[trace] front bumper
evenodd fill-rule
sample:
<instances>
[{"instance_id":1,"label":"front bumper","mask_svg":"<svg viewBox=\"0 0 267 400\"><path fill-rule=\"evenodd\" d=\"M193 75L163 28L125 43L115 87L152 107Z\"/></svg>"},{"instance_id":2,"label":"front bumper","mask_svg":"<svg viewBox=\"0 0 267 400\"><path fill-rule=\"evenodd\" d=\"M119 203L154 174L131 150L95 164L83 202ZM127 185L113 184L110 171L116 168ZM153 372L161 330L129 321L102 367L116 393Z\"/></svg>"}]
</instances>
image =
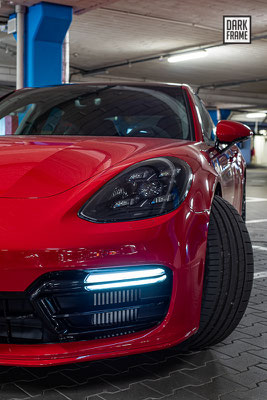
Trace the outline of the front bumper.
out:
<instances>
[{"instance_id":1,"label":"front bumper","mask_svg":"<svg viewBox=\"0 0 267 400\"><path fill-rule=\"evenodd\" d=\"M1 276L0 287L1 294L11 292L16 295L26 293L36 281L46 274L61 271L81 271L99 268L112 268L125 265L132 267L147 265L162 265L172 272L172 293L167 313L159 323L140 331L120 336L101 338L82 339L42 344L14 344L4 343L0 344L0 364L32 366L51 365L113 357L157 350L171 346L184 340L197 331L199 322L208 225L209 217L207 212L195 213L191 209L185 201L179 209L169 214L157 218L129 223L99 225L90 223L68 215L57 222L51 217L51 227L48 219L44 220L45 230L49 235L43 233L41 220L23 240L22 249L14 248L13 244L21 242L12 235L12 242L3 231L2 242L7 244L0 251ZM21 234L18 228L16 235ZM71 248L70 243L76 246Z\"/></svg>"},{"instance_id":2,"label":"front bumper","mask_svg":"<svg viewBox=\"0 0 267 400\"><path fill-rule=\"evenodd\" d=\"M137 267L123 267L92 270L84 270L53 272L43 275L22 294L18 293L0 293L0 341L9 344L39 344L58 343L116 337L149 329L159 325L165 317L169 307L172 291L172 271L162 266L141 266ZM86 279L94 280L91 284L86 283Z\"/></svg>"}]
</instances>

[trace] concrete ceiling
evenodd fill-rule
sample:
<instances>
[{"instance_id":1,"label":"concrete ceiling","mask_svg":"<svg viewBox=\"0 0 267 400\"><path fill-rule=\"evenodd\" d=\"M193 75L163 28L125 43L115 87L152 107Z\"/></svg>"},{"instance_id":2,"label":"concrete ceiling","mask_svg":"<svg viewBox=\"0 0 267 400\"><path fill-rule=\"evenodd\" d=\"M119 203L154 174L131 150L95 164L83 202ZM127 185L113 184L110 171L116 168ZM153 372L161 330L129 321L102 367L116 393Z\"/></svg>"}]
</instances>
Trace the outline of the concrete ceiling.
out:
<instances>
[{"instance_id":1,"label":"concrete ceiling","mask_svg":"<svg viewBox=\"0 0 267 400\"><path fill-rule=\"evenodd\" d=\"M109 5L117 0L46 0L47 2L57 4L65 5L70 6L74 8L74 14L78 14L92 10L99 7ZM2 15L9 15L9 11L12 9L14 4L18 4L23 5L28 7L41 2L38 0L15 0L17 1L9 0L1 0L0 2L1 6L0 10Z\"/></svg>"},{"instance_id":2,"label":"concrete ceiling","mask_svg":"<svg viewBox=\"0 0 267 400\"><path fill-rule=\"evenodd\" d=\"M75 5L75 12L70 32L70 43L71 63L73 70L72 81L82 81L124 79L151 80L174 82L184 82L194 86L210 106L239 107L267 107L267 1L261 0L226 0L222 2L217 0L189 0L185 1L171 0L123 0L119 1L91 0L54 0L50 2ZM251 44L233 45L222 45L223 15L241 15L252 15L252 34L254 39ZM182 51L201 46L214 46L207 50L208 55L201 59L170 64L164 56L170 53ZM0 65L14 66L15 59L12 55L12 49L15 45L13 38L3 34L0 38ZM31 5L39 2L32 0L17 0L16 3ZM2 8L14 7L7 2L2 3ZM8 45L10 49L7 53L3 46ZM143 61L149 57L156 58L150 61Z\"/></svg>"}]
</instances>

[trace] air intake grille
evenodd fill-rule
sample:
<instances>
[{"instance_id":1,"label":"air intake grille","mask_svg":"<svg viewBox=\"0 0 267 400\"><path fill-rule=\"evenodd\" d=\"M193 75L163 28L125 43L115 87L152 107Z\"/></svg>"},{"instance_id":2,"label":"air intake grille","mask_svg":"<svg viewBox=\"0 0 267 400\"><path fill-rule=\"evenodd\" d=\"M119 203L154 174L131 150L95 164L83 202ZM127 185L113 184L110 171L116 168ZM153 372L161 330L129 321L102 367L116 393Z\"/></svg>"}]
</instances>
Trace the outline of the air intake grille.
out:
<instances>
[{"instance_id":1,"label":"air intake grille","mask_svg":"<svg viewBox=\"0 0 267 400\"><path fill-rule=\"evenodd\" d=\"M106 292L102 292L94 293L94 306L98 306L105 305L114 304L137 301L140 297L141 293L141 289L131 289L129 290L116 291Z\"/></svg>"},{"instance_id":2,"label":"air intake grille","mask_svg":"<svg viewBox=\"0 0 267 400\"><path fill-rule=\"evenodd\" d=\"M138 310L139 309L135 308L128 309L130 308L122 310L114 311L113 311L93 314L91 324L101 326L106 325L113 325L128 322L136 321L138 316Z\"/></svg>"},{"instance_id":3,"label":"air intake grille","mask_svg":"<svg viewBox=\"0 0 267 400\"><path fill-rule=\"evenodd\" d=\"M24 344L33 343L50 342L55 340L55 336L48 331L41 320L36 313L29 299L27 299L25 295L20 293L8 293L0 293L0 343L9 343Z\"/></svg>"},{"instance_id":4,"label":"air intake grille","mask_svg":"<svg viewBox=\"0 0 267 400\"><path fill-rule=\"evenodd\" d=\"M93 313L91 322L93 326L113 325L119 324L121 323L137 321L138 317L138 308L133 306L132 307L128 307L113 311ZM94 306L109 306L121 304L138 302L141 297L141 289L132 289L130 290L114 291L106 292L102 292L94 293Z\"/></svg>"},{"instance_id":5,"label":"air intake grille","mask_svg":"<svg viewBox=\"0 0 267 400\"><path fill-rule=\"evenodd\" d=\"M159 282L147 284L138 287L98 290L85 290L85 278L88 272L80 271L70 271L45 274L42 278L38 280L24 293L0 293L0 343L45 343L114 337L149 329L162 322L168 310L172 288L172 272L164 267L164 279ZM120 267L119 271L126 270Z\"/></svg>"}]
</instances>

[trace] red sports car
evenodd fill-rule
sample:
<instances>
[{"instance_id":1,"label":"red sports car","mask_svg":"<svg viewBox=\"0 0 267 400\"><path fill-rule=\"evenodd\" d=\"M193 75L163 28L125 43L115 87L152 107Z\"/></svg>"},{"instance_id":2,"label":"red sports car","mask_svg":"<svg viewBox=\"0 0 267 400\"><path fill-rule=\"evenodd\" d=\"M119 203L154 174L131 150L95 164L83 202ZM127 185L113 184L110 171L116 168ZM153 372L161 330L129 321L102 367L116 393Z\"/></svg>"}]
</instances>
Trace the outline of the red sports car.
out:
<instances>
[{"instance_id":1,"label":"red sports car","mask_svg":"<svg viewBox=\"0 0 267 400\"><path fill-rule=\"evenodd\" d=\"M249 299L253 277L253 261L252 248L245 224L245 163L236 143L250 136L250 130L242 124L220 120L215 131L209 115L200 99L185 85L119 83L115 84L86 84L20 90L0 100L0 228L0 364L38 366L83 361L158 350L179 344L183 349L200 349L218 343L231 333L241 319Z\"/></svg>"}]
</instances>

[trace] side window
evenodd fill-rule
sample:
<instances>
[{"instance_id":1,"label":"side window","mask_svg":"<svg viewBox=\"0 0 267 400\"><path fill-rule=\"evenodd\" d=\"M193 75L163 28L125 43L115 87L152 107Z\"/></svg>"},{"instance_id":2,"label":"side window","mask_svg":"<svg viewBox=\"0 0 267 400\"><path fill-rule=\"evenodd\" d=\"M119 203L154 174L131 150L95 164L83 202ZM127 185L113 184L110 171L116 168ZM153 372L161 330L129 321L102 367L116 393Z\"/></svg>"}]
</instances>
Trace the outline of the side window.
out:
<instances>
[{"instance_id":1,"label":"side window","mask_svg":"<svg viewBox=\"0 0 267 400\"><path fill-rule=\"evenodd\" d=\"M209 114L204 105L198 96L195 95L196 108L198 116L201 126L205 141L210 142L214 142L216 139L215 131L215 127L211 118Z\"/></svg>"}]
</instances>

